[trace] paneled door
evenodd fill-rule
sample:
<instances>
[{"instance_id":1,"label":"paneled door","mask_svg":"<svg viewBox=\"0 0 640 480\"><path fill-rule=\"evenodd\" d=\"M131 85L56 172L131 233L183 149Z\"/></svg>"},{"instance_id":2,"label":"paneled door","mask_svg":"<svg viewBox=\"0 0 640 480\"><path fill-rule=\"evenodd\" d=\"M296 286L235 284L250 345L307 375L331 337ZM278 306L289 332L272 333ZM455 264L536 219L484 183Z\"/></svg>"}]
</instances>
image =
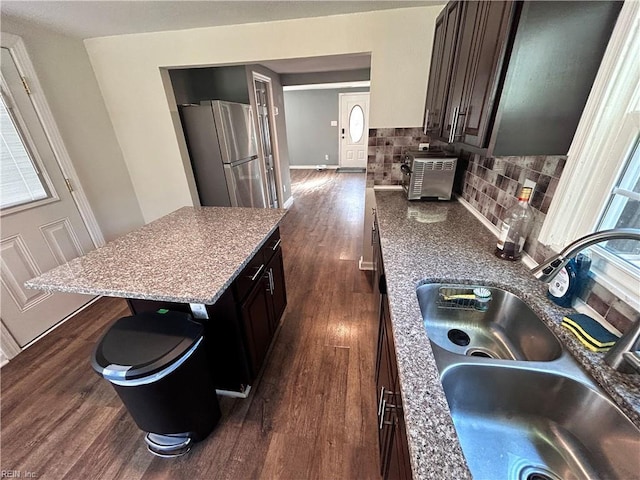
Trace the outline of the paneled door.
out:
<instances>
[{"instance_id":1,"label":"paneled door","mask_svg":"<svg viewBox=\"0 0 640 480\"><path fill-rule=\"evenodd\" d=\"M95 247L71 195L67 181L62 174L45 128L30 98L30 92L9 50L2 47L0 83L2 96L0 103L1 153L0 176L0 223L1 227L0 256L1 277L0 314L3 323L19 347L23 347L92 299L91 296L72 294L55 294L24 288L25 281L81 255Z\"/></svg>"},{"instance_id":2,"label":"paneled door","mask_svg":"<svg viewBox=\"0 0 640 480\"><path fill-rule=\"evenodd\" d=\"M340 168L361 168L366 169L367 163L368 135L369 92L358 92L360 93L339 94L340 126L339 124L340 136Z\"/></svg>"}]
</instances>

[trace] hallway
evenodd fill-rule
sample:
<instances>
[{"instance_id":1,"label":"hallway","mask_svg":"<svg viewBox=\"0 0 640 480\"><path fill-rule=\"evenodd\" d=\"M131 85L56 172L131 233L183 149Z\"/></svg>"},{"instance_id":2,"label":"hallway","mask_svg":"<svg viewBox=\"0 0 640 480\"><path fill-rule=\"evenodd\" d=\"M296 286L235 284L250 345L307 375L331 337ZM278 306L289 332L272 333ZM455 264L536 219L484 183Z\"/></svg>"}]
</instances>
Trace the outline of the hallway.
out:
<instances>
[{"instance_id":1,"label":"hallway","mask_svg":"<svg viewBox=\"0 0 640 480\"><path fill-rule=\"evenodd\" d=\"M220 398L223 418L214 432L184 457L170 460L158 458L147 453L142 434L131 420L110 385L92 371L88 361L93 345L108 323L128 313L124 300L104 297L27 350L2 369L2 448L1 469L32 472L42 479L76 478L133 479L377 479L378 459L374 373L377 321L370 274L357 270L362 240L365 174L295 170L291 172L294 203L280 226L288 297L287 309L261 376L247 399Z\"/></svg>"}]
</instances>

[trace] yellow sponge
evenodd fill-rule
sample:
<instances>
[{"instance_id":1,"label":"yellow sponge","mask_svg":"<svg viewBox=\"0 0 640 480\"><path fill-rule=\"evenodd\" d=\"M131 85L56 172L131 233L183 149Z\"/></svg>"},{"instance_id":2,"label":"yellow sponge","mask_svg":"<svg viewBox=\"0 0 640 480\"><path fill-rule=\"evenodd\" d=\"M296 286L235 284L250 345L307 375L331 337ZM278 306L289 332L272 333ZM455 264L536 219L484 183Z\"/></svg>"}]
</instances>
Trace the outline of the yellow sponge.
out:
<instances>
[{"instance_id":1,"label":"yellow sponge","mask_svg":"<svg viewBox=\"0 0 640 480\"><path fill-rule=\"evenodd\" d=\"M575 335L578 340L588 349L595 352L604 352L610 349L619 338L610 332L599 323L589 316L582 314L573 314L564 317L561 324Z\"/></svg>"}]
</instances>

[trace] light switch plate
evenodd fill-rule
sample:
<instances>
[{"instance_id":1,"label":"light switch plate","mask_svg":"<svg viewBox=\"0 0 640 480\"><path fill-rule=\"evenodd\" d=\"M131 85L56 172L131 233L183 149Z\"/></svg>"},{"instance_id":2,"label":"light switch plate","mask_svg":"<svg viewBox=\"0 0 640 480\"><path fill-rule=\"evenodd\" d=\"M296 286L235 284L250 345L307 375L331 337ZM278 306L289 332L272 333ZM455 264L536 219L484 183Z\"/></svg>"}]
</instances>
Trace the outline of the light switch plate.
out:
<instances>
[{"instance_id":1,"label":"light switch plate","mask_svg":"<svg viewBox=\"0 0 640 480\"><path fill-rule=\"evenodd\" d=\"M336 126L338 125L337 120L333 120L330 122L330 126Z\"/></svg>"},{"instance_id":2,"label":"light switch plate","mask_svg":"<svg viewBox=\"0 0 640 480\"><path fill-rule=\"evenodd\" d=\"M536 184L537 183L529 179L526 179L523 186L525 188L531 188L532 193L532 195L535 190Z\"/></svg>"}]
</instances>

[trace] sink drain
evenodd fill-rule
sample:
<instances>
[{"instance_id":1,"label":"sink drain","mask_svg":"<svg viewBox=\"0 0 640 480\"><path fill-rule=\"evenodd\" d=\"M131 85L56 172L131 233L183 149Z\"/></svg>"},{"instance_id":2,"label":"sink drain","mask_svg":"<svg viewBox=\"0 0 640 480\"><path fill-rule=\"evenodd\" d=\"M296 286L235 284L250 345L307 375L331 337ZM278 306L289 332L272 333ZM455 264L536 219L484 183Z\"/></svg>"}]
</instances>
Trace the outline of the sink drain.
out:
<instances>
[{"instance_id":1,"label":"sink drain","mask_svg":"<svg viewBox=\"0 0 640 480\"><path fill-rule=\"evenodd\" d=\"M447 335L450 341L455 344L461 346L468 346L470 342L470 338L468 334L461 330L457 329L450 329Z\"/></svg>"},{"instance_id":2,"label":"sink drain","mask_svg":"<svg viewBox=\"0 0 640 480\"><path fill-rule=\"evenodd\" d=\"M479 351L475 350L477 351L472 351L467 355L471 356L487 358L493 358L492 355L491 355L486 352L482 351ZM532 478L528 480L541 480L539 479L534 479Z\"/></svg>"},{"instance_id":3,"label":"sink drain","mask_svg":"<svg viewBox=\"0 0 640 480\"><path fill-rule=\"evenodd\" d=\"M527 476L526 480L553 480L553 478L543 473L532 473Z\"/></svg>"},{"instance_id":4,"label":"sink drain","mask_svg":"<svg viewBox=\"0 0 640 480\"><path fill-rule=\"evenodd\" d=\"M477 348L474 348L467 350L466 355L475 357L490 358L499 358L498 356L489 351L485 349Z\"/></svg>"},{"instance_id":5,"label":"sink drain","mask_svg":"<svg viewBox=\"0 0 640 480\"><path fill-rule=\"evenodd\" d=\"M555 473L546 468L539 466L527 466L520 471L519 480L562 480Z\"/></svg>"}]
</instances>

